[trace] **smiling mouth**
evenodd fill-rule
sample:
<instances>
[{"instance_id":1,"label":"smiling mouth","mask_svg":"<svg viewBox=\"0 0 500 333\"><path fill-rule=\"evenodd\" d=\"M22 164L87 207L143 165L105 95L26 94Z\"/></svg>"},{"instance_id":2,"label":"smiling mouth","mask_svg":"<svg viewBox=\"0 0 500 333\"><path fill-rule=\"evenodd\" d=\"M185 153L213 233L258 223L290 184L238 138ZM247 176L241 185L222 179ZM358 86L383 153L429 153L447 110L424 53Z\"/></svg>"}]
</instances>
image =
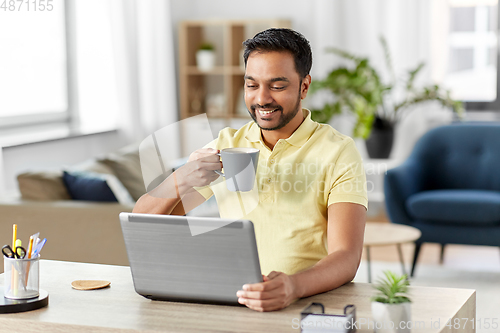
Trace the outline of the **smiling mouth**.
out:
<instances>
[{"instance_id":1,"label":"smiling mouth","mask_svg":"<svg viewBox=\"0 0 500 333\"><path fill-rule=\"evenodd\" d=\"M279 110L278 108L276 109L267 111L263 110L258 110L259 113L264 116L267 115L269 115Z\"/></svg>"}]
</instances>

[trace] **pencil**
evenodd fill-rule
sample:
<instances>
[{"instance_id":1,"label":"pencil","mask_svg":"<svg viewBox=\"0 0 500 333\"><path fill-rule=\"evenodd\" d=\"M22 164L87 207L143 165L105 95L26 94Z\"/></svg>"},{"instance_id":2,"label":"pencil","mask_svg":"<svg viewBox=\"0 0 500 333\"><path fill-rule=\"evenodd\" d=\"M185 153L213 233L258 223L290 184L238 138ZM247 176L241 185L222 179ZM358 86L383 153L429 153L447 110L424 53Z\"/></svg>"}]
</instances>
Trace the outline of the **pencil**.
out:
<instances>
[{"instance_id":1,"label":"pencil","mask_svg":"<svg viewBox=\"0 0 500 333\"><path fill-rule=\"evenodd\" d=\"M17 232L17 224L13 224L13 231L12 246L12 250L13 250L15 254L16 252L16 248Z\"/></svg>"},{"instance_id":2,"label":"pencil","mask_svg":"<svg viewBox=\"0 0 500 333\"><path fill-rule=\"evenodd\" d=\"M28 259L31 259L31 256L33 244L33 238L34 237L30 236L29 244L27 253Z\"/></svg>"},{"instance_id":3,"label":"pencil","mask_svg":"<svg viewBox=\"0 0 500 333\"><path fill-rule=\"evenodd\" d=\"M33 236L30 236L29 246L28 247L27 254L27 258L30 259L31 259L31 254L33 246ZM27 281L28 282L30 266L30 262L27 263L26 272L25 283L26 289L28 285Z\"/></svg>"},{"instance_id":4,"label":"pencil","mask_svg":"<svg viewBox=\"0 0 500 333\"><path fill-rule=\"evenodd\" d=\"M17 290L17 286L16 271L14 265L12 265L11 284L11 290L12 290L15 295ZM17 224L13 224L13 234L12 249L14 253L14 259L15 257L16 250L17 230Z\"/></svg>"}]
</instances>

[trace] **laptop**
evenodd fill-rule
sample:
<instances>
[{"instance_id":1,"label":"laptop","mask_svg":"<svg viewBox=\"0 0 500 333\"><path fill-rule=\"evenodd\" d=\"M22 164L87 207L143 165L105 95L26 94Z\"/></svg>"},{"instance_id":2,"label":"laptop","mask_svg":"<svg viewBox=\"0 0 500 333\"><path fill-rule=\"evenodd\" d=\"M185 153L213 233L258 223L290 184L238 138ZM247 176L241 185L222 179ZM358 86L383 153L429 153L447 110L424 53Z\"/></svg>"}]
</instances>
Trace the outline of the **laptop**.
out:
<instances>
[{"instance_id":1,"label":"laptop","mask_svg":"<svg viewBox=\"0 0 500 333\"><path fill-rule=\"evenodd\" d=\"M243 285L261 282L262 278L253 225L252 221L244 220L233 221L228 219L128 213L120 213L120 220L135 289L137 293L147 298L157 300L238 305L236 293Z\"/></svg>"}]
</instances>

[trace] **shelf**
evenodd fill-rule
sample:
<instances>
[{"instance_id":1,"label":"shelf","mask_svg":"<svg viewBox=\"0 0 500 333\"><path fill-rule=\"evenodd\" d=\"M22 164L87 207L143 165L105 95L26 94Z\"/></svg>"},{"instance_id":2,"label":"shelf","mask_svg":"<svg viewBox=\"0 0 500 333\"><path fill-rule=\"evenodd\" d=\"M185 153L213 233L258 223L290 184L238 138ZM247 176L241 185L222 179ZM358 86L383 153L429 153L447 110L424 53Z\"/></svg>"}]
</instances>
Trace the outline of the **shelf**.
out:
<instances>
[{"instance_id":1,"label":"shelf","mask_svg":"<svg viewBox=\"0 0 500 333\"><path fill-rule=\"evenodd\" d=\"M185 70L186 74L191 75L239 75L243 76L245 74L245 70L238 66L217 66L212 69L213 70L207 71L201 71L195 66L189 66L185 68Z\"/></svg>"},{"instance_id":2,"label":"shelf","mask_svg":"<svg viewBox=\"0 0 500 333\"><path fill-rule=\"evenodd\" d=\"M212 111L207 114L208 118L239 119L252 119L242 113L245 109L243 97L243 79L245 71L242 65L242 42L259 32L272 27L291 27L290 21L277 19L258 19L256 20L198 20L181 22L179 29L179 55L180 69L179 73L180 89L181 120L208 110ZM216 65L211 71L200 71L196 65L196 53L203 42L211 42L215 47ZM223 114L214 113L214 105L219 107Z\"/></svg>"},{"instance_id":3,"label":"shelf","mask_svg":"<svg viewBox=\"0 0 500 333\"><path fill-rule=\"evenodd\" d=\"M219 66L213 68L212 70L208 71L201 71L195 66L190 66L186 67L186 74L191 75L222 75L226 74L227 70L225 67Z\"/></svg>"}]
</instances>

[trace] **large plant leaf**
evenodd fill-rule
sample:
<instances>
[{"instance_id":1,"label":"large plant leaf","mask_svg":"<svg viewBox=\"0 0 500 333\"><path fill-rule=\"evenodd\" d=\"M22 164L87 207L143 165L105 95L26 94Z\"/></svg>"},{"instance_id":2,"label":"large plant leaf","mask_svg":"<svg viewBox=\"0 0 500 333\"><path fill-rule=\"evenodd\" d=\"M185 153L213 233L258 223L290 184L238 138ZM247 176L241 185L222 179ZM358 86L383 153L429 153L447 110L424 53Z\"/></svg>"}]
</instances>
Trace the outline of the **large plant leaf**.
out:
<instances>
[{"instance_id":1,"label":"large plant leaf","mask_svg":"<svg viewBox=\"0 0 500 333\"><path fill-rule=\"evenodd\" d=\"M327 49L326 47L326 52L333 53L346 59L353 60L353 61L358 62L364 59L365 58L358 57L348 52L335 47L328 47Z\"/></svg>"},{"instance_id":2,"label":"large plant leaf","mask_svg":"<svg viewBox=\"0 0 500 333\"><path fill-rule=\"evenodd\" d=\"M407 91L411 91L414 90L414 82L416 77L425 65L426 64L422 62L414 69L409 71L409 76L406 86Z\"/></svg>"},{"instance_id":3,"label":"large plant leaf","mask_svg":"<svg viewBox=\"0 0 500 333\"><path fill-rule=\"evenodd\" d=\"M384 36L380 35L382 36L379 36L379 40L382 46L384 53L386 66L391 76L392 85L394 85L396 80L396 78L391 56L387 42Z\"/></svg>"},{"instance_id":4,"label":"large plant leaf","mask_svg":"<svg viewBox=\"0 0 500 333\"><path fill-rule=\"evenodd\" d=\"M311 119L318 122L323 123L328 123L333 116L342 112L342 103L340 102L337 102L333 103L329 103L324 105L323 109L317 110L319 109L312 109L311 112Z\"/></svg>"},{"instance_id":5,"label":"large plant leaf","mask_svg":"<svg viewBox=\"0 0 500 333\"><path fill-rule=\"evenodd\" d=\"M437 85L433 85L431 86L423 87L421 91L413 94L409 96L404 100L394 106L394 113L397 114L397 121L401 120L411 109L409 107L425 102L430 101L437 101L444 107L449 107L461 118L465 112L462 102L454 100L450 97L450 92L442 89ZM406 112L401 112L400 110L404 110Z\"/></svg>"}]
</instances>

